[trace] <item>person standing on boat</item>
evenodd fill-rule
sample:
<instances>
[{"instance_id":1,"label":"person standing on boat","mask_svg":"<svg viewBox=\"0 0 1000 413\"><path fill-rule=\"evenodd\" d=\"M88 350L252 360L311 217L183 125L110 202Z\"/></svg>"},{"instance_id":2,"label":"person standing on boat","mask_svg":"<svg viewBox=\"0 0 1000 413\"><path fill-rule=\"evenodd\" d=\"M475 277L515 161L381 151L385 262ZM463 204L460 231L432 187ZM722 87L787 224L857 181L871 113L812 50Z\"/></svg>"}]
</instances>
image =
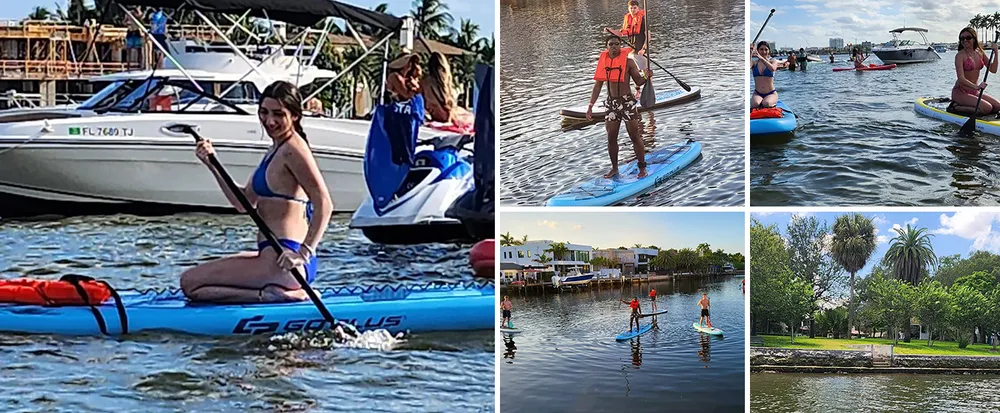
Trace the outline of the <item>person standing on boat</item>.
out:
<instances>
[{"instance_id":1,"label":"person standing on boat","mask_svg":"<svg viewBox=\"0 0 1000 413\"><path fill-rule=\"evenodd\" d=\"M649 294L649 297L651 301L651 311L655 312L657 310L656 301L656 290L652 288Z\"/></svg>"},{"instance_id":2,"label":"person standing on boat","mask_svg":"<svg viewBox=\"0 0 1000 413\"><path fill-rule=\"evenodd\" d=\"M997 44L991 45L994 56L992 61L988 63L986 54L979 42L976 32L972 27L966 27L959 32L959 46L954 61L957 80L952 90L952 109L964 113L971 113L975 111L976 104L979 99L979 91L987 87L986 81L977 84L980 72L984 67L988 67L989 72L996 73L998 68ZM988 114L1000 112L1000 101L984 92L982 96L982 100L979 104L979 114Z\"/></svg>"},{"instance_id":3,"label":"person standing on boat","mask_svg":"<svg viewBox=\"0 0 1000 413\"><path fill-rule=\"evenodd\" d=\"M501 326L504 326L508 328L513 328L511 319L512 303L508 296L504 296L504 299L501 304L502 315L502 319Z\"/></svg>"},{"instance_id":4,"label":"person standing on boat","mask_svg":"<svg viewBox=\"0 0 1000 413\"><path fill-rule=\"evenodd\" d=\"M618 139L621 122L626 122L626 130L633 144L639 169L637 177L642 178L647 176L644 144L641 139L638 121L637 100L629 85L630 77L639 88L653 76L647 68L645 79L641 74L634 60L627 58L630 49L621 47L621 41L618 36L611 34L605 38L607 49L601 53L594 77L595 81L586 114L588 120L592 119L593 107L600 95L602 86L607 82L608 96L605 101L606 110L605 125L608 141L608 150L612 165L610 172L604 175L605 178L613 178L618 175Z\"/></svg>"},{"instance_id":5,"label":"person standing on boat","mask_svg":"<svg viewBox=\"0 0 1000 413\"><path fill-rule=\"evenodd\" d=\"M166 38L166 34L167 16L161 7L151 15L151 24L150 33L154 41L161 46L164 50L169 51L169 47ZM155 57L156 64L158 69L163 68L163 52L154 47L153 53Z\"/></svg>"},{"instance_id":6,"label":"person standing on boat","mask_svg":"<svg viewBox=\"0 0 1000 413\"><path fill-rule=\"evenodd\" d=\"M771 58L770 53L769 43L765 41L760 41L755 48L751 44L751 72L753 77L755 89L751 101L751 109L758 108L766 108L775 107L778 100L778 95L774 83L774 74L778 69L775 59Z\"/></svg>"},{"instance_id":7,"label":"person standing on boat","mask_svg":"<svg viewBox=\"0 0 1000 413\"><path fill-rule=\"evenodd\" d=\"M283 253L277 255L260 233L257 237L257 251L240 253L201 264L184 272L179 280L183 292L191 301L238 303L300 301L308 298L307 294L289 271L296 267L309 283L315 279L318 268L316 251L328 225L334 206L301 124L302 112L300 92L292 83L277 81L263 90L259 103L258 115L260 122L273 144L242 190L244 194L279 240ZM196 155L211 171L229 202L241 213L245 213L235 194L230 192L221 175L208 160L215 152L212 142L206 139L197 144Z\"/></svg>"},{"instance_id":8,"label":"person standing on boat","mask_svg":"<svg viewBox=\"0 0 1000 413\"><path fill-rule=\"evenodd\" d=\"M701 310L700 315L699 324L703 327L713 328L710 319L709 311L710 309L710 302L707 296L707 292L703 292L703 295L701 299L698 303Z\"/></svg>"},{"instance_id":9,"label":"person standing on boat","mask_svg":"<svg viewBox=\"0 0 1000 413\"><path fill-rule=\"evenodd\" d=\"M634 320L636 332L639 330L639 319L641 315L641 309L639 301L637 297L633 297L633 299L629 302L623 301L625 300L620 300L621 302L629 305L631 311L630 316L629 327L629 331L632 331L632 324Z\"/></svg>"}]
</instances>

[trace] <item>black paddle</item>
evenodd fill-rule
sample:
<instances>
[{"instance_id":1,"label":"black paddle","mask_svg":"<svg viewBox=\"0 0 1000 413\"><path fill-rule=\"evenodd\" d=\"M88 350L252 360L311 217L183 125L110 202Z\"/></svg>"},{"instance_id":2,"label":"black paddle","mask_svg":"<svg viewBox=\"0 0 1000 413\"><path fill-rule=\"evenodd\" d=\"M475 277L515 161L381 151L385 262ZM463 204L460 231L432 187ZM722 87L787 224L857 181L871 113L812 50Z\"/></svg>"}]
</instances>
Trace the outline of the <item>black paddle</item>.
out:
<instances>
[{"instance_id":1,"label":"black paddle","mask_svg":"<svg viewBox=\"0 0 1000 413\"><path fill-rule=\"evenodd\" d=\"M210 155L209 160L211 164L220 174L229 189L236 197L244 209L250 216L275 252L280 256L283 251L277 238L235 183L215 155ZM324 304L302 275L297 268L292 268L291 273L295 279L305 291L326 321L331 324L331 328L340 324L328 310ZM164 127L167 131L177 134L186 134L191 136L198 142L204 140L192 125L176 123ZM349 326L347 331L354 331L353 326Z\"/></svg>"},{"instance_id":2,"label":"black paddle","mask_svg":"<svg viewBox=\"0 0 1000 413\"><path fill-rule=\"evenodd\" d=\"M648 57L648 50L647 53L646 60L654 64L669 75L686 91L691 91L691 87L679 79L662 66ZM633 45L626 39L606 28L605 30L609 33L614 34L619 37L621 41L622 41L630 47L634 49L634 45Z\"/></svg>"},{"instance_id":3,"label":"black paddle","mask_svg":"<svg viewBox=\"0 0 1000 413\"><path fill-rule=\"evenodd\" d=\"M770 18L772 17L776 10L775 9L771 9L769 14L765 21L752 42L752 46L756 47L756 45L757 41L762 33L762 32L766 26Z\"/></svg>"},{"instance_id":4,"label":"black paddle","mask_svg":"<svg viewBox=\"0 0 1000 413\"><path fill-rule=\"evenodd\" d=\"M655 105L656 99L656 94L650 77L648 78L642 88L639 101L643 107L651 107ZM646 51L645 55L640 57L646 58L648 62L648 57L650 53L648 15L648 10L646 4L646 0L643 0L643 8L645 12L643 16L640 28L645 25L645 32L646 37L644 41L644 47Z\"/></svg>"},{"instance_id":5,"label":"black paddle","mask_svg":"<svg viewBox=\"0 0 1000 413\"><path fill-rule=\"evenodd\" d=\"M974 133L977 120L978 111L985 89L985 88L980 89L976 105L972 113L969 118L959 131L960 135L970 136ZM987 65L991 65L995 56L995 52L991 50L991 55ZM1000 31L996 31L994 43L1000 42ZM984 75L983 83L985 83L989 74L989 66L987 67L986 73Z\"/></svg>"}]
</instances>

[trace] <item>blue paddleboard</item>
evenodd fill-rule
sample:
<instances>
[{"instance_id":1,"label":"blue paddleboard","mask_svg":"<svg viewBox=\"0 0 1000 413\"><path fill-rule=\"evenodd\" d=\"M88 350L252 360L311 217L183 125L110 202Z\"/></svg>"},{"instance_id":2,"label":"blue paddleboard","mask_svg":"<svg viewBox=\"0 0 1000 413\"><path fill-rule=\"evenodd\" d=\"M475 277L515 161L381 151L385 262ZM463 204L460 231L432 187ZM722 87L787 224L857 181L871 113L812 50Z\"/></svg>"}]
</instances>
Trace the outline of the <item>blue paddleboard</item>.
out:
<instances>
[{"instance_id":1,"label":"blue paddleboard","mask_svg":"<svg viewBox=\"0 0 1000 413\"><path fill-rule=\"evenodd\" d=\"M582 183L563 193L555 196L546 201L546 206L605 206L613 204L641 193L661 184L667 179L696 160L701 155L702 143L694 141L690 141L673 145L645 154L647 164L647 176L639 180L637 160L619 167L619 174L613 178L598 177Z\"/></svg>"},{"instance_id":2,"label":"blue paddleboard","mask_svg":"<svg viewBox=\"0 0 1000 413\"><path fill-rule=\"evenodd\" d=\"M783 116L779 118L750 119L750 136L777 134L788 133L793 132L797 125L797 121L793 112L789 107L779 100L775 106L783 110Z\"/></svg>"},{"instance_id":3,"label":"blue paddleboard","mask_svg":"<svg viewBox=\"0 0 1000 413\"><path fill-rule=\"evenodd\" d=\"M620 334L616 336L616 340L619 341L629 340L630 339L638 336L644 334L652 329L653 326L651 322L650 324L639 327L638 331L634 330L634 329Z\"/></svg>"}]
</instances>

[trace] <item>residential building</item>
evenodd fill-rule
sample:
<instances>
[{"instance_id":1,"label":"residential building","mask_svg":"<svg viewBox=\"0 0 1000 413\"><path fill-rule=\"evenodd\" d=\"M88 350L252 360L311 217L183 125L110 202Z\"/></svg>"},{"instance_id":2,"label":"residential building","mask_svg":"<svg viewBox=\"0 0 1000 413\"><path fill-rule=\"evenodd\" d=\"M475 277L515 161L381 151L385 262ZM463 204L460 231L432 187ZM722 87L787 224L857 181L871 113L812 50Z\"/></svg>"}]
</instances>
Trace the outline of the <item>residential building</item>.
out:
<instances>
[{"instance_id":1,"label":"residential building","mask_svg":"<svg viewBox=\"0 0 1000 413\"><path fill-rule=\"evenodd\" d=\"M835 49L840 49L844 48L844 42L843 38L830 38L829 41L829 47Z\"/></svg>"},{"instance_id":2,"label":"residential building","mask_svg":"<svg viewBox=\"0 0 1000 413\"><path fill-rule=\"evenodd\" d=\"M547 266L552 267L557 276L568 273L572 268L577 268L582 272L589 272L592 246L586 245L565 243L567 251L563 256L556 257L549 251L555 242L550 240L532 240L521 245L501 246L501 263L512 263L527 267L541 268ZM538 260L543 255L552 260L544 264Z\"/></svg>"},{"instance_id":3,"label":"residential building","mask_svg":"<svg viewBox=\"0 0 1000 413\"><path fill-rule=\"evenodd\" d=\"M635 268L637 273L649 273L649 261L656 257L659 253L659 249L643 248L632 248L629 250L633 253Z\"/></svg>"}]
</instances>

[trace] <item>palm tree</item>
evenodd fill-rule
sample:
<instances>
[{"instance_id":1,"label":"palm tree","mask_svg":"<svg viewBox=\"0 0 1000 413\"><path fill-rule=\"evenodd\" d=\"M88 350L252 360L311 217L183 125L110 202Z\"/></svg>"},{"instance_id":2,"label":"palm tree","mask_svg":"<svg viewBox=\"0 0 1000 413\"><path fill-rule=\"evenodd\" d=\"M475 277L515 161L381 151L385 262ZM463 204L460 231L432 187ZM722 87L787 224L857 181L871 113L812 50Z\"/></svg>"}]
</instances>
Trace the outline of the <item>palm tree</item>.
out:
<instances>
[{"instance_id":1,"label":"palm tree","mask_svg":"<svg viewBox=\"0 0 1000 413\"><path fill-rule=\"evenodd\" d=\"M413 0L413 6L415 9L411 10L411 14L417 24L418 32L427 39L439 40L442 32L446 31L452 23L454 19L448 11L448 6L441 0Z\"/></svg>"},{"instance_id":2,"label":"palm tree","mask_svg":"<svg viewBox=\"0 0 1000 413\"><path fill-rule=\"evenodd\" d=\"M524 235L521 239L521 240L515 242L518 242L518 245L523 245L527 243L528 241L528 235Z\"/></svg>"},{"instance_id":3,"label":"palm tree","mask_svg":"<svg viewBox=\"0 0 1000 413\"><path fill-rule=\"evenodd\" d=\"M835 260L846 270L850 273L850 302L848 338L852 336L855 318L854 286L856 273L863 268L875 250L876 244L874 233L875 229L871 219L857 213L850 213L838 217L833 226L833 238L831 246L831 252Z\"/></svg>"},{"instance_id":4,"label":"palm tree","mask_svg":"<svg viewBox=\"0 0 1000 413\"><path fill-rule=\"evenodd\" d=\"M937 259L930 241L932 234L927 233L927 228L914 228L907 224L906 229L898 228L892 229L898 234L890 242L890 246L883 258L882 264L886 266L892 265L892 270L897 278L914 286L919 284L924 273L937 264Z\"/></svg>"},{"instance_id":5,"label":"palm tree","mask_svg":"<svg viewBox=\"0 0 1000 413\"><path fill-rule=\"evenodd\" d=\"M699 257L705 257L709 256L712 252L711 247L710 249L710 244L706 243L702 243L697 246L695 250L697 253Z\"/></svg>"},{"instance_id":6,"label":"palm tree","mask_svg":"<svg viewBox=\"0 0 1000 413\"><path fill-rule=\"evenodd\" d=\"M548 263L552 261L552 259L543 253L543 254L540 255L535 257L535 259L533 259L533 262L536 262L543 265L544 266Z\"/></svg>"},{"instance_id":7,"label":"palm tree","mask_svg":"<svg viewBox=\"0 0 1000 413\"><path fill-rule=\"evenodd\" d=\"M643 245L641 243L637 243L633 245L633 248L643 248Z\"/></svg>"},{"instance_id":8,"label":"palm tree","mask_svg":"<svg viewBox=\"0 0 1000 413\"><path fill-rule=\"evenodd\" d=\"M501 246L509 246L513 245L512 243L513 239L509 232L509 230L506 234L501 234L500 242Z\"/></svg>"},{"instance_id":9,"label":"palm tree","mask_svg":"<svg viewBox=\"0 0 1000 413\"><path fill-rule=\"evenodd\" d=\"M560 260L564 258L565 253L569 252L569 250L563 242L556 243L552 243L548 249L544 250L544 252L548 252L552 254L554 260Z\"/></svg>"},{"instance_id":10,"label":"palm tree","mask_svg":"<svg viewBox=\"0 0 1000 413\"><path fill-rule=\"evenodd\" d=\"M27 17L27 19L32 20L47 20L54 15L46 8L41 6L36 6L33 10Z\"/></svg>"}]
</instances>

